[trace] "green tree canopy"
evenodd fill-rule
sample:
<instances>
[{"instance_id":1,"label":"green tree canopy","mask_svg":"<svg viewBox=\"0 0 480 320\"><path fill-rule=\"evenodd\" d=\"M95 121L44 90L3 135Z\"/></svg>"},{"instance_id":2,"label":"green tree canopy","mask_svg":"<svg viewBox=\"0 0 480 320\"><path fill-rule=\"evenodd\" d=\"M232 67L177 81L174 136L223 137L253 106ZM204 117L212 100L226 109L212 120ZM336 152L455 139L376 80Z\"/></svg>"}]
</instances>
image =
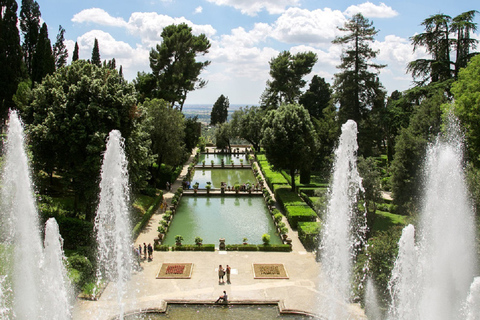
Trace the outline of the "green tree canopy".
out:
<instances>
[{"instance_id":1,"label":"green tree canopy","mask_svg":"<svg viewBox=\"0 0 480 320\"><path fill-rule=\"evenodd\" d=\"M303 77L309 74L317 60L317 55L312 52L303 52L293 55L288 51L283 51L277 57L270 59L270 75L273 80L268 80L266 88L261 97L261 104L264 109L276 108L283 104L288 104L297 103L301 93L301 89L305 86L306 82Z\"/></svg>"},{"instance_id":2,"label":"green tree canopy","mask_svg":"<svg viewBox=\"0 0 480 320\"><path fill-rule=\"evenodd\" d=\"M465 129L465 134L466 134L469 157L477 167L480 165L480 85L480 56L475 56L470 62L467 67L460 71L457 81L453 83L451 90L454 96L455 109L455 113L460 120Z\"/></svg>"},{"instance_id":3,"label":"green tree canopy","mask_svg":"<svg viewBox=\"0 0 480 320\"><path fill-rule=\"evenodd\" d=\"M323 110L330 105L330 101L332 97L332 89L330 88L330 84L327 83L324 78L314 75L310 83L309 89L300 97L299 102L301 104L306 108L311 116L318 119L323 117Z\"/></svg>"},{"instance_id":4,"label":"green tree canopy","mask_svg":"<svg viewBox=\"0 0 480 320\"><path fill-rule=\"evenodd\" d=\"M308 169L310 168L315 157L318 145L316 133L308 112L303 106L296 104L285 104L274 110L269 111L264 124L263 137L262 143L268 160L276 169L283 169L288 171L291 177L292 183L292 191L295 191L295 174L297 170Z\"/></svg>"},{"instance_id":5,"label":"green tree canopy","mask_svg":"<svg viewBox=\"0 0 480 320\"><path fill-rule=\"evenodd\" d=\"M150 136L152 151L156 158L158 164L164 163L168 165L175 166L179 164L184 160L186 152L185 147L185 127L184 116L180 111L168 107L166 101L159 99L155 99L151 100L147 99L143 104L146 114L146 129Z\"/></svg>"},{"instance_id":6,"label":"green tree canopy","mask_svg":"<svg viewBox=\"0 0 480 320\"><path fill-rule=\"evenodd\" d=\"M228 117L229 99L222 94L217 100L213 106L211 113L210 120L210 125L214 126L218 124L224 123L226 122Z\"/></svg>"},{"instance_id":7,"label":"green tree canopy","mask_svg":"<svg viewBox=\"0 0 480 320\"><path fill-rule=\"evenodd\" d=\"M244 139L250 143L255 150L260 150L261 141L263 137L262 132L263 125L266 112L259 107L254 106L250 107L246 106L248 107L237 109L233 114L232 119L239 119L237 126L238 126L238 136Z\"/></svg>"},{"instance_id":8,"label":"green tree canopy","mask_svg":"<svg viewBox=\"0 0 480 320\"><path fill-rule=\"evenodd\" d=\"M79 49L78 42L75 42L74 50L72 56L72 62L77 61L79 58Z\"/></svg>"},{"instance_id":9,"label":"green tree canopy","mask_svg":"<svg viewBox=\"0 0 480 320\"><path fill-rule=\"evenodd\" d=\"M152 97L161 98L168 102L171 107L176 107L181 111L187 96L188 92L198 89L203 88L207 82L199 77L201 72L211 63L207 60L203 61L196 61L197 55L205 55L208 51L211 45L207 37L203 34L196 36L192 34L192 28L185 23L177 25L171 25L164 28L161 34L163 41L150 51L150 66L156 81L156 85Z\"/></svg>"},{"instance_id":10,"label":"green tree canopy","mask_svg":"<svg viewBox=\"0 0 480 320\"><path fill-rule=\"evenodd\" d=\"M34 165L50 174L54 171L61 176L75 195L75 209L77 213L85 213L88 220L93 218L97 194L97 186L101 163L101 155L105 148L105 140L111 130L118 129L126 140L130 137L133 127L133 122L136 115L134 87L120 80L118 73L105 68L99 68L84 61L77 61L69 66L61 69L51 75L46 76L41 84L34 88L32 96L33 100L25 109L23 117L26 123L26 129L33 142L32 146L34 157Z\"/></svg>"}]
</instances>

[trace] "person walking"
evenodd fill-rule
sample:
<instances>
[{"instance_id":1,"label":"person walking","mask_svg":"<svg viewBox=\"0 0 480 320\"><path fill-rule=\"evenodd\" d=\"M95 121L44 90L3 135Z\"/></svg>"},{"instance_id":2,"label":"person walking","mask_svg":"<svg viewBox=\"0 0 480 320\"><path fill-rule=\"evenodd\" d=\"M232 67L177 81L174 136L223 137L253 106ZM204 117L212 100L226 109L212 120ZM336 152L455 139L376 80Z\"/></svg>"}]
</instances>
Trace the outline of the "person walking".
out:
<instances>
[{"instance_id":1,"label":"person walking","mask_svg":"<svg viewBox=\"0 0 480 320\"><path fill-rule=\"evenodd\" d=\"M227 280L227 284L230 284L231 283L230 278L231 273L231 269L229 265L227 265L226 268L226 274Z\"/></svg>"},{"instance_id":2,"label":"person walking","mask_svg":"<svg viewBox=\"0 0 480 320\"><path fill-rule=\"evenodd\" d=\"M148 245L148 257L149 261L153 260L153 248L150 242Z\"/></svg>"},{"instance_id":3,"label":"person walking","mask_svg":"<svg viewBox=\"0 0 480 320\"><path fill-rule=\"evenodd\" d=\"M223 265L219 265L218 272L219 279L219 283L224 283L224 276L225 272L222 266Z\"/></svg>"},{"instance_id":4,"label":"person walking","mask_svg":"<svg viewBox=\"0 0 480 320\"><path fill-rule=\"evenodd\" d=\"M148 259L147 258L147 247L146 243L143 243L144 260Z\"/></svg>"}]
</instances>

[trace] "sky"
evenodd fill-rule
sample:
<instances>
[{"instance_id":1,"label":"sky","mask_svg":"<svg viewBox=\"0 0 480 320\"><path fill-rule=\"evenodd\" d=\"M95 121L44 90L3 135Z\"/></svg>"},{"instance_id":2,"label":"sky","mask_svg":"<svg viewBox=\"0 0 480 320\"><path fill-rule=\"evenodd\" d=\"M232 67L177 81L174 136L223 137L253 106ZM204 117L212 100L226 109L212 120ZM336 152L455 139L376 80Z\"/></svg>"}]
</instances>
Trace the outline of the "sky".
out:
<instances>
[{"instance_id":1,"label":"sky","mask_svg":"<svg viewBox=\"0 0 480 320\"><path fill-rule=\"evenodd\" d=\"M311 0L116 0L38 0L43 21L47 23L50 37L53 44L60 24L66 31L65 36L70 62L75 42L79 45L79 59L90 59L95 37L99 42L101 60L116 58L117 67L121 64L125 78L130 81L136 78L138 71L151 72L149 64L149 51L162 41L160 34L166 25L186 23L192 28L194 34L205 34L211 43L211 48L205 56L199 56L198 60L208 60L212 62L199 76L209 82L205 88L191 92L187 96L186 104L200 104L213 105L220 95L228 96L230 104L257 105L269 79L269 62L285 49L293 53L311 51L317 54L318 60L309 76L305 78L308 82L313 75L319 75L332 85L343 48L331 43L334 38L344 34L338 29L356 13L361 12L379 32L371 46L379 52L374 62L388 65L379 73L380 80L389 94L396 90L403 91L412 86L412 77L404 71L408 62L426 56L422 50L413 51L409 38L417 33L423 32L422 21L432 15L442 13L453 17L468 10L480 10L478 0L417 0L377 1ZM476 14L475 23L480 23L480 14ZM480 40L480 30L473 36Z\"/></svg>"}]
</instances>

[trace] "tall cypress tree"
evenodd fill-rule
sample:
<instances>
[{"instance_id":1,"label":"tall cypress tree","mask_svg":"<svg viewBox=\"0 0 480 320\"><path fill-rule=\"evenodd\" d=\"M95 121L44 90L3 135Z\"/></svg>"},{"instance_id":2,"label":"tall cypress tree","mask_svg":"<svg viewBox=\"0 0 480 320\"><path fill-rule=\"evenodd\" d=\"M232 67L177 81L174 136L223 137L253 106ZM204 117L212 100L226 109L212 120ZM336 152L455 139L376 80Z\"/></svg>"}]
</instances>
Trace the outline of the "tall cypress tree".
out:
<instances>
[{"instance_id":1,"label":"tall cypress tree","mask_svg":"<svg viewBox=\"0 0 480 320\"><path fill-rule=\"evenodd\" d=\"M35 53L33 57L32 64L32 81L40 83L45 76L54 72L55 70L55 59L53 55L52 50L51 43L48 37L48 29L46 23L43 23L39 35Z\"/></svg>"},{"instance_id":2,"label":"tall cypress tree","mask_svg":"<svg viewBox=\"0 0 480 320\"><path fill-rule=\"evenodd\" d=\"M64 36L65 30L61 25L59 27L59 31L56 38L56 41L53 47L53 53L55 60L55 66L57 70L65 65L66 65L68 54L64 41L65 40Z\"/></svg>"},{"instance_id":3,"label":"tall cypress tree","mask_svg":"<svg viewBox=\"0 0 480 320\"><path fill-rule=\"evenodd\" d=\"M78 42L75 42L74 50L73 53L72 58L72 62L79 60L79 49Z\"/></svg>"},{"instance_id":4,"label":"tall cypress tree","mask_svg":"<svg viewBox=\"0 0 480 320\"><path fill-rule=\"evenodd\" d=\"M211 112L211 120L210 124L213 126L227 122L229 103L229 99L222 94L217 100L214 105Z\"/></svg>"},{"instance_id":5,"label":"tall cypress tree","mask_svg":"<svg viewBox=\"0 0 480 320\"><path fill-rule=\"evenodd\" d=\"M100 57L98 41L96 37L94 43L94 44L92 52L91 63L96 66L101 67L101 61Z\"/></svg>"},{"instance_id":6,"label":"tall cypress tree","mask_svg":"<svg viewBox=\"0 0 480 320\"><path fill-rule=\"evenodd\" d=\"M0 116L3 123L5 120L7 115L8 109L14 107L12 97L15 93L22 74L22 53L20 43L19 31L17 27L17 12L18 6L15 0L0 0L0 66L2 66L2 72L0 72Z\"/></svg>"},{"instance_id":7,"label":"tall cypress tree","mask_svg":"<svg viewBox=\"0 0 480 320\"><path fill-rule=\"evenodd\" d=\"M36 1L32 0L22 0L20 15L20 28L22 32L23 38L23 42L22 46L25 64L29 75L32 76L32 64L33 58L36 48L38 41L39 32L40 28L40 17L41 15L39 5Z\"/></svg>"}]
</instances>

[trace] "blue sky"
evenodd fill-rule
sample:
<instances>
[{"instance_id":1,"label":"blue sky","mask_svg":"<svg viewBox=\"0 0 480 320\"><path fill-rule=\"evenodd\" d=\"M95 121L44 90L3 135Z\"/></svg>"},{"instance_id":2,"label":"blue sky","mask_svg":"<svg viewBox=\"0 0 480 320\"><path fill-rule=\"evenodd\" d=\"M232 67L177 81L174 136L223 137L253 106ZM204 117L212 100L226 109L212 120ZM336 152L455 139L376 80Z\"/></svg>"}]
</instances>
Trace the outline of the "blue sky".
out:
<instances>
[{"instance_id":1,"label":"blue sky","mask_svg":"<svg viewBox=\"0 0 480 320\"><path fill-rule=\"evenodd\" d=\"M38 0L43 19L48 25L50 38L54 41L60 24L67 30L65 35L70 57L76 40L80 47L80 58L89 60L95 37L99 40L101 59L116 58L117 65L122 65L125 77L133 81L138 71L150 72L148 56L150 49L162 41L160 35L163 27L184 22L191 26L195 34L205 33L213 45L205 58L212 62L200 76L208 81L208 87L189 93L186 104L203 104L212 105L221 94L227 95L231 104L257 104L269 77L269 61L285 49L293 52L312 51L318 54L318 61L307 80L317 73L331 83L340 61L341 47L330 42L341 34L338 30L353 14L360 12L371 21L379 32L372 47L381 51L375 62L389 65L380 73L380 79L389 93L395 90L405 90L412 85L412 77L404 72L407 63L424 55L421 51L413 52L409 39L413 34L423 32L421 22L430 15L443 13L453 17L465 11L480 9L477 0L450 1L424 0L420 1L406 0L377 2L361 1L356 2L339 0L198 0L137 0L133 1L117 0ZM473 36L480 40L480 31ZM480 22L480 14L475 19L476 24Z\"/></svg>"}]
</instances>

